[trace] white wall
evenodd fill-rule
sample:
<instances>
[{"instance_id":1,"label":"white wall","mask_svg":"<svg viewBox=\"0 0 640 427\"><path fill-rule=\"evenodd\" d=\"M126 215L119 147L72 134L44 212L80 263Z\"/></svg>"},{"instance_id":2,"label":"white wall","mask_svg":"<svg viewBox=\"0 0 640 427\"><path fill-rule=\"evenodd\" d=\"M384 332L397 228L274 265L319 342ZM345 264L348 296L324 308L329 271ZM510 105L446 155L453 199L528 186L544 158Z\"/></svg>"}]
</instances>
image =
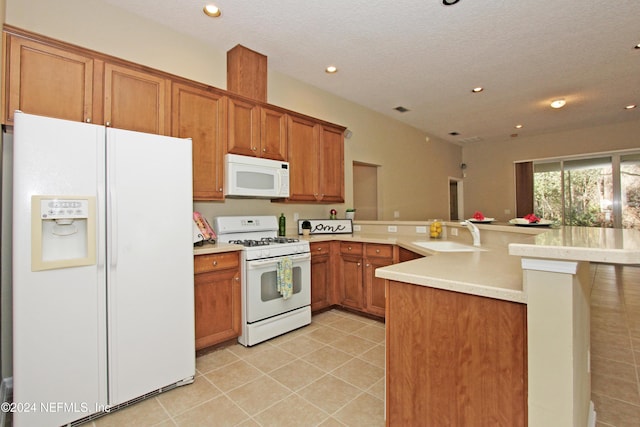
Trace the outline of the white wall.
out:
<instances>
[{"instance_id":1,"label":"white wall","mask_svg":"<svg viewBox=\"0 0 640 427\"><path fill-rule=\"evenodd\" d=\"M466 145L463 150L463 160L468 166L466 170L467 176L464 180L465 196L465 217L470 217L476 209L482 211L485 216L494 217L500 221L505 221L515 216L515 179L513 162L519 161L594 153L628 149L640 149L640 119L609 125L528 137L519 137L496 143L476 143ZM512 213L506 214L504 209L509 209Z\"/></svg>"}]
</instances>

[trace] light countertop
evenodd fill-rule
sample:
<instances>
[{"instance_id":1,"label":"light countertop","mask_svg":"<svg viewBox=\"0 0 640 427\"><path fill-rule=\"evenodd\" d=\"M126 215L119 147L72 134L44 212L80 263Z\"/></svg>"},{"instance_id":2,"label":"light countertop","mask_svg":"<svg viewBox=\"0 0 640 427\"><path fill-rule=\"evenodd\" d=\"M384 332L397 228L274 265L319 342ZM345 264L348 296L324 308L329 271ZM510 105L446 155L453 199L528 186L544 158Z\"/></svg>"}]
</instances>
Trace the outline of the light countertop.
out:
<instances>
[{"instance_id":1,"label":"light countertop","mask_svg":"<svg viewBox=\"0 0 640 427\"><path fill-rule=\"evenodd\" d=\"M483 252L434 252L413 243L430 240L426 234L400 234L383 232L384 227L366 228L353 234L320 234L307 237L294 236L311 242L334 241L393 244L426 256L422 258L376 269L376 276L381 278L521 303L527 303L526 293L523 289L521 258L537 258L627 264L640 264L640 231L581 227L568 227L536 229L525 227L480 225ZM199 255L241 250L241 245L218 243L194 247L194 255ZM453 228L458 228L459 236L447 236L449 240L471 245L470 233L456 223L445 223L450 235Z\"/></svg>"}]
</instances>

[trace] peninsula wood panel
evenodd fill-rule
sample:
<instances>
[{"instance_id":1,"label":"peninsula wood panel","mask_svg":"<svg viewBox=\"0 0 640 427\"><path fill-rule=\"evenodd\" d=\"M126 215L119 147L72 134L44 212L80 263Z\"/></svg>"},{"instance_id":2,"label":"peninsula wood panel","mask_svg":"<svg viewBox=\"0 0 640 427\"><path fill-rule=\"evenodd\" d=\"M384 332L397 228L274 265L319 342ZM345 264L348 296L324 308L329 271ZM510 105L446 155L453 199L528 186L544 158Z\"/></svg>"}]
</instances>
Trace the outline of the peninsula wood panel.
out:
<instances>
[{"instance_id":1,"label":"peninsula wood panel","mask_svg":"<svg viewBox=\"0 0 640 427\"><path fill-rule=\"evenodd\" d=\"M527 421L526 334L526 307L520 304L387 280L386 341L386 394L388 426L414 425L437 426L503 426L507 427L526 426Z\"/></svg>"}]
</instances>

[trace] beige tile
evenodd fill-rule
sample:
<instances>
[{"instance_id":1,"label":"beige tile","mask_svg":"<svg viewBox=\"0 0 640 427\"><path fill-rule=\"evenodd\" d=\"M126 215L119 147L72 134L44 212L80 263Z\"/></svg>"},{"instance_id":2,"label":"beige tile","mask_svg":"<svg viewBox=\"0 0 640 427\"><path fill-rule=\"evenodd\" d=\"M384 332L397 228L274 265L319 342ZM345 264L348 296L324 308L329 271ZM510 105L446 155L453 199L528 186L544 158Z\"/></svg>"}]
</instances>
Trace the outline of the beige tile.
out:
<instances>
[{"instance_id":1,"label":"beige tile","mask_svg":"<svg viewBox=\"0 0 640 427\"><path fill-rule=\"evenodd\" d=\"M339 321L334 322L328 325L332 328L338 329L338 330L349 333L353 333L367 326L365 323L355 318L345 317Z\"/></svg>"},{"instance_id":2,"label":"beige tile","mask_svg":"<svg viewBox=\"0 0 640 427\"><path fill-rule=\"evenodd\" d=\"M279 368L292 360L296 359L296 357L290 353L286 352L275 346L271 346L258 353L253 353L243 358L243 360L262 371L263 372L267 373Z\"/></svg>"},{"instance_id":3,"label":"beige tile","mask_svg":"<svg viewBox=\"0 0 640 427\"><path fill-rule=\"evenodd\" d=\"M367 393L363 393L335 414L336 418L345 424L351 427L366 427L385 426L384 415L383 402Z\"/></svg>"},{"instance_id":4,"label":"beige tile","mask_svg":"<svg viewBox=\"0 0 640 427\"><path fill-rule=\"evenodd\" d=\"M383 377L369 388L367 391L368 393L384 402L385 396L385 378Z\"/></svg>"},{"instance_id":5,"label":"beige tile","mask_svg":"<svg viewBox=\"0 0 640 427\"><path fill-rule=\"evenodd\" d=\"M385 368L385 345L377 345L372 348L359 356L359 358L371 364L380 368Z\"/></svg>"},{"instance_id":6,"label":"beige tile","mask_svg":"<svg viewBox=\"0 0 640 427\"><path fill-rule=\"evenodd\" d=\"M224 367L212 371L204 376L218 388L224 392L227 392L246 383L254 380L263 375L263 373L243 360L240 360Z\"/></svg>"},{"instance_id":7,"label":"beige tile","mask_svg":"<svg viewBox=\"0 0 640 427\"><path fill-rule=\"evenodd\" d=\"M333 417L329 417L322 423L317 426L320 427L345 427L345 424L341 423L340 421Z\"/></svg>"},{"instance_id":8,"label":"beige tile","mask_svg":"<svg viewBox=\"0 0 640 427\"><path fill-rule=\"evenodd\" d=\"M250 415L255 415L279 401L287 398L291 395L291 391L268 376L263 376L253 381L231 391L227 394L229 398Z\"/></svg>"},{"instance_id":9,"label":"beige tile","mask_svg":"<svg viewBox=\"0 0 640 427\"><path fill-rule=\"evenodd\" d=\"M365 390L372 386L372 385L384 377L384 370L378 367L356 358L355 358L336 369L331 374L355 386Z\"/></svg>"},{"instance_id":10,"label":"beige tile","mask_svg":"<svg viewBox=\"0 0 640 427\"><path fill-rule=\"evenodd\" d=\"M325 346L311 353L307 354L304 358L304 360L314 365L327 372L331 371L341 365L352 359L352 356L331 346Z\"/></svg>"},{"instance_id":11,"label":"beige tile","mask_svg":"<svg viewBox=\"0 0 640 427\"><path fill-rule=\"evenodd\" d=\"M329 374L328 374L297 392L298 394L307 400L330 414L332 414L342 407L348 402L362 392L357 388Z\"/></svg>"},{"instance_id":12,"label":"beige tile","mask_svg":"<svg viewBox=\"0 0 640 427\"><path fill-rule=\"evenodd\" d=\"M338 314L337 310L329 310L331 311L326 311L312 316L312 324L327 325L339 320L344 317Z\"/></svg>"},{"instance_id":13,"label":"beige tile","mask_svg":"<svg viewBox=\"0 0 640 427\"><path fill-rule=\"evenodd\" d=\"M175 420L178 426L193 427L206 427L229 426L233 426L240 423L249 418L247 414L244 412L226 396L221 395L190 410L176 417Z\"/></svg>"},{"instance_id":14,"label":"beige tile","mask_svg":"<svg viewBox=\"0 0 640 427\"><path fill-rule=\"evenodd\" d=\"M290 390L295 391L307 385L316 380L325 374L325 372L311 364L306 362L301 359L297 359L270 373L270 377L289 388Z\"/></svg>"},{"instance_id":15,"label":"beige tile","mask_svg":"<svg viewBox=\"0 0 640 427\"><path fill-rule=\"evenodd\" d=\"M152 426L170 419L169 415L155 398L149 398L124 409L119 410L95 420L96 427L119 427L124 425L134 427Z\"/></svg>"},{"instance_id":16,"label":"beige tile","mask_svg":"<svg viewBox=\"0 0 640 427\"><path fill-rule=\"evenodd\" d=\"M602 375L594 372L591 377L592 393L600 394L606 396L640 406L640 398L637 381L635 376L626 380Z\"/></svg>"},{"instance_id":17,"label":"beige tile","mask_svg":"<svg viewBox=\"0 0 640 427\"><path fill-rule=\"evenodd\" d=\"M608 397L593 393L592 398L594 402L597 418L600 422L610 424L616 427L638 427L640 418L640 406L635 405Z\"/></svg>"},{"instance_id":18,"label":"beige tile","mask_svg":"<svg viewBox=\"0 0 640 427\"><path fill-rule=\"evenodd\" d=\"M252 419L248 419L243 422L239 424L238 424L234 427L261 427L259 423Z\"/></svg>"},{"instance_id":19,"label":"beige tile","mask_svg":"<svg viewBox=\"0 0 640 427\"><path fill-rule=\"evenodd\" d=\"M320 327L310 332L307 336L317 341L321 342L325 344L329 344L349 334L334 328L323 326L325 327Z\"/></svg>"},{"instance_id":20,"label":"beige tile","mask_svg":"<svg viewBox=\"0 0 640 427\"><path fill-rule=\"evenodd\" d=\"M356 336L352 335L348 335L331 343L331 346L336 348L340 350L353 356L357 356L362 354L368 351L373 348L376 344L372 342Z\"/></svg>"},{"instance_id":21,"label":"beige tile","mask_svg":"<svg viewBox=\"0 0 640 427\"><path fill-rule=\"evenodd\" d=\"M196 358L196 367L197 371L204 374L216 369L234 362L238 360L237 356L227 349L220 349L207 354Z\"/></svg>"},{"instance_id":22,"label":"beige tile","mask_svg":"<svg viewBox=\"0 0 640 427\"><path fill-rule=\"evenodd\" d=\"M261 427L285 427L316 426L329 418L326 413L297 395L291 395L291 396L263 411L254 417Z\"/></svg>"},{"instance_id":23,"label":"beige tile","mask_svg":"<svg viewBox=\"0 0 640 427\"><path fill-rule=\"evenodd\" d=\"M313 339L303 335L304 336L299 336L279 344L279 348L292 354L296 356L301 357L323 347L323 344Z\"/></svg>"},{"instance_id":24,"label":"beige tile","mask_svg":"<svg viewBox=\"0 0 640 427\"><path fill-rule=\"evenodd\" d=\"M163 407L173 416L181 413L202 403L220 395L222 393L206 379L202 376L197 376L192 384L182 386L168 392L158 395L157 398Z\"/></svg>"},{"instance_id":25,"label":"beige tile","mask_svg":"<svg viewBox=\"0 0 640 427\"><path fill-rule=\"evenodd\" d=\"M384 343L385 337L385 331L384 326L382 327L375 325L370 325L365 326L364 328L360 329L353 333L353 334L357 336L379 344Z\"/></svg>"},{"instance_id":26,"label":"beige tile","mask_svg":"<svg viewBox=\"0 0 640 427\"><path fill-rule=\"evenodd\" d=\"M601 358L594 356L591 359L591 367L592 373L596 373L607 377L618 378L627 381L637 381L636 374L636 370L633 364L624 363Z\"/></svg>"}]
</instances>

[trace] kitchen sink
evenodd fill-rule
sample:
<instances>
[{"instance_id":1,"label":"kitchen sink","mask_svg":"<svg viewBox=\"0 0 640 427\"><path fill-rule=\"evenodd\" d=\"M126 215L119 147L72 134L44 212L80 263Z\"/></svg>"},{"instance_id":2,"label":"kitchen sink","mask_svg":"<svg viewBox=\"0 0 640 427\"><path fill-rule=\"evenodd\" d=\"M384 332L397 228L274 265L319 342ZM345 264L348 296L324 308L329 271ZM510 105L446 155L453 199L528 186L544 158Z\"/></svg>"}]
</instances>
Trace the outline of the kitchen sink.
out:
<instances>
[{"instance_id":1,"label":"kitchen sink","mask_svg":"<svg viewBox=\"0 0 640 427\"><path fill-rule=\"evenodd\" d=\"M413 244L433 251L442 252L468 252L485 251L485 249L478 247L462 244L456 242L448 241L415 241L417 242L412 242Z\"/></svg>"}]
</instances>

